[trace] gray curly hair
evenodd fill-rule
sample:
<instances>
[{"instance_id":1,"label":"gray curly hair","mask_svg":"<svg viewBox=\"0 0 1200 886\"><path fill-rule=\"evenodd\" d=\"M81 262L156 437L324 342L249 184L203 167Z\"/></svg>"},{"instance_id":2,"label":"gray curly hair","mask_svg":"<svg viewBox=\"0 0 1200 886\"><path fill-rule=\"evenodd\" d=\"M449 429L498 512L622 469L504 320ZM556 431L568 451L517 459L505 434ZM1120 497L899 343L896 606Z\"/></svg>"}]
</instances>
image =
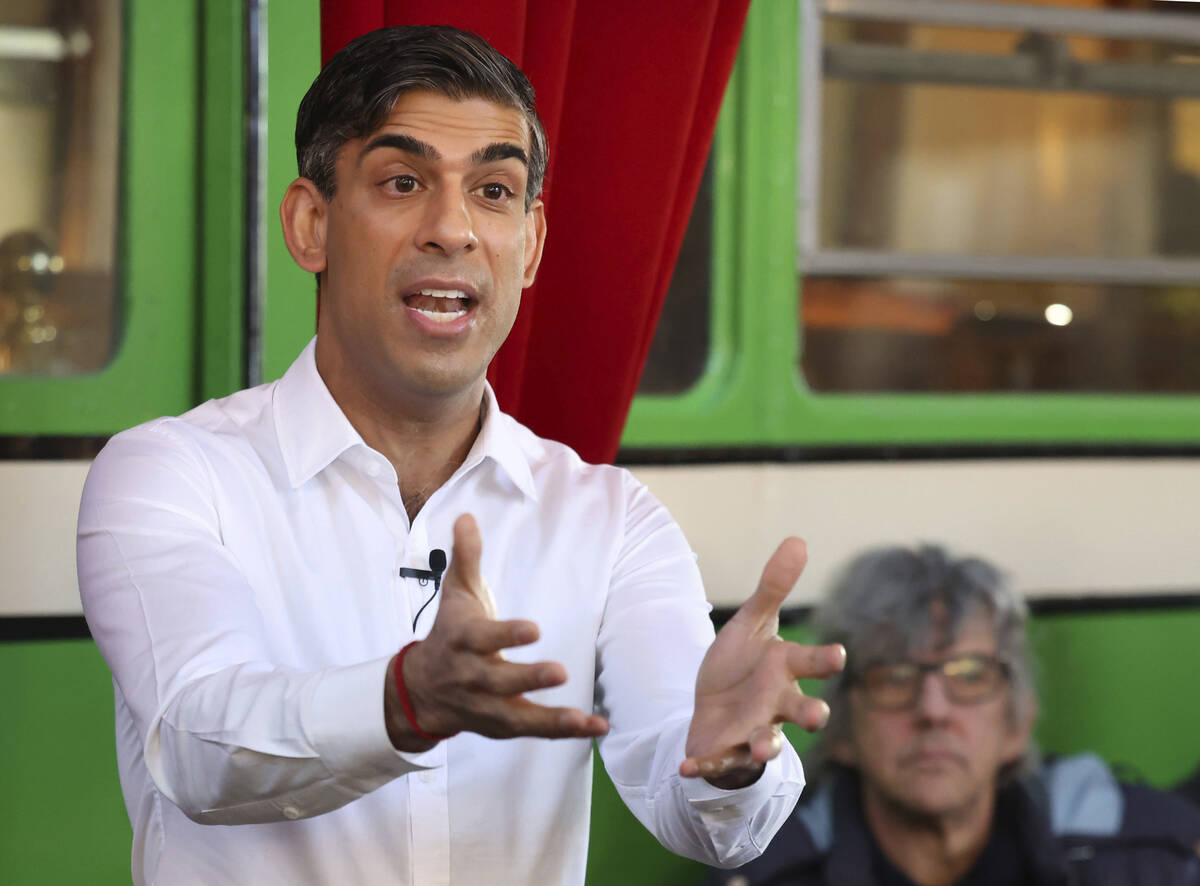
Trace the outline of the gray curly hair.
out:
<instances>
[{"instance_id":1,"label":"gray curly hair","mask_svg":"<svg viewBox=\"0 0 1200 886\"><path fill-rule=\"evenodd\" d=\"M841 643L847 650L846 670L825 681L822 695L830 706L830 720L809 754L810 765L819 770L829 764L832 748L850 735L851 717L848 694L856 674L872 663L906 657L914 648L938 648L953 645L966 620L981 613L990 619L996 637L997 655L1009 667L1009 715L1013 723L1026 722L1037 710L1033 665L1026 634L1027 607L996 567L977 557L953 558L941 547L927 543L914 549L896 546L871 549L857 556L844 567L812 619L818 643ZM998 775L1002 783L1033 768L1037 763L1037 750L1031 741L1023 757L1005 766Z\"/></svg>"}]
</instances>

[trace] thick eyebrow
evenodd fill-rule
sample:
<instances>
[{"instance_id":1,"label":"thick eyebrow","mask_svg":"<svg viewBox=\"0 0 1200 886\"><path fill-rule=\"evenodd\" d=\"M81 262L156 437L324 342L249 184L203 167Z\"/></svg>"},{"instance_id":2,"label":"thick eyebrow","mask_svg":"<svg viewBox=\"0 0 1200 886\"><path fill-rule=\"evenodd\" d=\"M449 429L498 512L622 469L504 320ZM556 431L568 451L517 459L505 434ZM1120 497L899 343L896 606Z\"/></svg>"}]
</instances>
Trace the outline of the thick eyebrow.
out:
<instances>
[{"instance_id":1,"label":"thick eyebrow","mask_svg":"<svg viewBox=\"0 0 1200 886\"><path fill-rule=\"evenodd\" d=\"M441 154L434 146L408 135L400 133L384 133L370 140L360 153L359 158L360 162L371 151L383 148L390 148L414 155L429 161L441 160ZM509 142L494 142L475 151L470 158L471 165L481 165L514 158L527 167L529 163L526 151L517 144Z\"/></svg>"},{"instance_id":2,"label":"thick eyebrow","mask_svg":"<svg viewBox=\"0 0 1200 886\"><path fill-rule=\"evenodd\" d=\"M387 133L376 136L361 150L359 158L360 162L371 151L382 148L392 148L431 161L442 159L440 153L431 145L406 134L394 133Z\"/></svg>"},{"instance_id":3,"label":"thick eyebrow","mask_svg":"<svg viewBox=\"0 0 1200 886\"><path fill-rule=\"evenodd\" d=\"M500 161L506 159L515 158L528 168L529 163L526 151L518 145L510 142L495 142L477 150L472 154L471 161L473 165L480 165Z\"/></svg>"}]
</instances>

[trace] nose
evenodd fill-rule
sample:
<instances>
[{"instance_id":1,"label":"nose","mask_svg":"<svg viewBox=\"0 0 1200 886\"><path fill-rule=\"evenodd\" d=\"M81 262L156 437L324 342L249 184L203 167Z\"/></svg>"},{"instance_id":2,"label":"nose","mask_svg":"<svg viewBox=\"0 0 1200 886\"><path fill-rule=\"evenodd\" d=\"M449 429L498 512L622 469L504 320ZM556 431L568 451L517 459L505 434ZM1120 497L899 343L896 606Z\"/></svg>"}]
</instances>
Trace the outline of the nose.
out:
<instances>
[{"instance_id":1,"label":"nose","mask_svg":"<svg viewBox=\"0 0 1200 886\"><path fill-rule=\"evenodd\" d=\"M466 196L456 189L444 188L430 195L416 235L417 245L422 251L438 253L447 256L474 250L479 245Z\"/></svg>"},{"instance_id":2,"label":"nose","mask_svg":"<svg viewBox=\"0 0 1200 886\"><path fill-rule=\"evenodd\" d=\"M934 672L928 672L923 675L915 708L917 714L923 721L932 722L939 722L945 720L948 716L952 707L952 701L947 697L945 684L941 674Z\"/></svg>"}]
</instances>

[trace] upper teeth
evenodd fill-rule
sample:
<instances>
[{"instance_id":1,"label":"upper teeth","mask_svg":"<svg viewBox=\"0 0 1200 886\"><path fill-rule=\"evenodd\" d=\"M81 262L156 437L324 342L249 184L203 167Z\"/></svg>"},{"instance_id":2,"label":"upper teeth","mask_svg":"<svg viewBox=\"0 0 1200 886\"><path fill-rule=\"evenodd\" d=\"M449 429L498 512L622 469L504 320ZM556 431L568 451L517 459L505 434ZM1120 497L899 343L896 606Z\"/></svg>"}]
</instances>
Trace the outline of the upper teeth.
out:
<instances>
[{"instance_id":1,"label":"upper teeth","mask_svg":"<svg viewBox=\"0 0 1200 886\"><path fill-rule=\"evenodd\" d=\"M448 310L429 310L419 307L411 306L420 314L438 323L449 323L463 316L467 313L464 303L467 297L463 291L457 290L422 289L417 295L439 299L451 300L455 302L454 306L447 305Z\"/></svg>"}]
</instances>

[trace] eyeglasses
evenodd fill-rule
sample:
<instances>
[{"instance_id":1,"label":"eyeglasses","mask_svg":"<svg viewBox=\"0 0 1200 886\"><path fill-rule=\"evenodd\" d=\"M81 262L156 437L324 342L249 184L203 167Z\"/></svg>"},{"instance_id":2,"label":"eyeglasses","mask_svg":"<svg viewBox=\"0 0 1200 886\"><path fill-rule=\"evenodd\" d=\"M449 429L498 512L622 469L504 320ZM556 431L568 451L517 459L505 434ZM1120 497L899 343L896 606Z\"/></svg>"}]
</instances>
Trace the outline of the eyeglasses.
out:
<instances>
[{"instance_id":1,"label":"eyeglasses","mask_svg":"<svg viewBox=\"0 0 1200 886\"><path fill-rule=\"evenodd\" d=\"M933 673L940 675L946 696L956 704L969 705L982 703L994 698L1007 683L1010 673L1009 666L994 656L979 654L966 654L933 663L920 663L909 661L876 664L866 667L855 677L854 682L861 687L865 699L870 706L886 710L903 710L917 703L926 674Z\"/></svg>"}]
</instances>

